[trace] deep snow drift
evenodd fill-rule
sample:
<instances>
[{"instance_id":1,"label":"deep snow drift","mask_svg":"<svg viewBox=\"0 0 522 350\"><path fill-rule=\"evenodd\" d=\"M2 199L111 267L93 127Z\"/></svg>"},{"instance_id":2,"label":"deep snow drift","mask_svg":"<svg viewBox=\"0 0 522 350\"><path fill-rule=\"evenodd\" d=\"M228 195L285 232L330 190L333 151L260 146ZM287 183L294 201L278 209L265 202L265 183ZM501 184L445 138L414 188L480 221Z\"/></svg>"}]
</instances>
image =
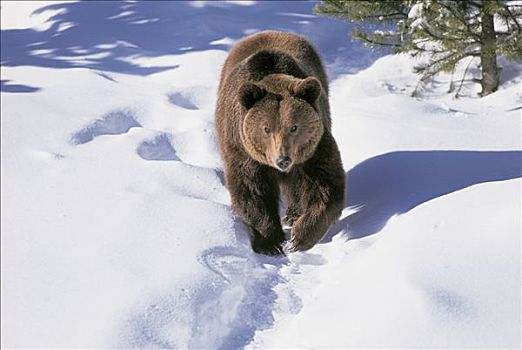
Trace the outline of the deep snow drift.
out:
<instances>
[{"instance_id":1,"label":"deep snow drift","mask_svg":"<svg viewBox=\"0 0 522 350\"><path fill-rule=\"evenodd\" d=\"M368 55L361 63L353 52L364 52L338 31L345 24L311 16L310 3L219 3L154 3L127 3L70 3L42 9L45 4L29 4L40 13L22 12L26 3L2 3L1 165L2 169L2 347L262 348L435 347L520 347L521 239L521 65L503 61L503 84L497 93L481 99L475 97L477 87L466 81L459 100L446 93L450 77L440 76L425 88L422 100L409 97L418 79L411 72L412 60L406 56L385 56L370 64L376 55ZM346 208L340 220L319 245L308 252L275 258L252 254L245 228L232 214L216 147L213 110L220 68L230 43L254 29L273 27L309 34L324 56L330 73L333 126L347 173ZM189 37L186 42L166 30L179 19ZM3 21L16 15L20 22Z\"/></svg>"}]
</instances>

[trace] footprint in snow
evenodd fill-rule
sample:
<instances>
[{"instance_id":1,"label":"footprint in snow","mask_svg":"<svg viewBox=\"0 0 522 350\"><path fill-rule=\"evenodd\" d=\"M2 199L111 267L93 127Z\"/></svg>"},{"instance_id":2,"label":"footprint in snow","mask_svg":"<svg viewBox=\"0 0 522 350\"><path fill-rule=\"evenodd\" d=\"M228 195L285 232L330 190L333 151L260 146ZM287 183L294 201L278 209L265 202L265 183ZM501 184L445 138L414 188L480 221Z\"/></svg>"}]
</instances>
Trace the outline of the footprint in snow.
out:
<instances>
[{"instance_id":1,"label":"footprint in snow","mask_svg":"<svg viewBox=\"0 0 522 350\"><path fill-rule=\"evenodd\" d=\"M207 339L210 333L216 342L210 346L221 349L242 348L251 343L257 331L267 329L273 326L274 322L273 310L280 295L275 291L276 286L286 282L280 273L280 269L286 260L259 260L254 256L241 253L238 248L228 247L213 247L204 252L200 259L203 264L223 279L225 283L219 292L211 295L204 291L210 288L203 288L198 298L200 307L195 319L196 330L193 335L193 347L208 347ZM300 299L288 292L284 299L293 299L292 303L297 306L293 309L300 310Z\"/></svg>"},{"instance_id":2,"label":"footprint in snow","mask_svg":"<svg viewBox=\"0 0 522 350\"><path fill-rule=\"evenodd\" d=\"M127 319L122 330L123 347L142 348L175 348L180 347L204 349L241 349L251 344L257 332L273 327L275 321L273 312L274 308L281 308L292 314L298 313L303 305L300 299L293 291L292 287L281 274L281 268L288 263L287 259L263 258L236 247L226 246L217 246L204 251L200 257L200 262L215 274L207 279L180 293L175 291L151 300L147 307Z\"/></svg>"},{"instance_id":3,"label":"footprint in snow","mask_svg":"<svg viewBox=\"0 0 522 350\"><path fill-rule=\"evenodd\" d=\"M225 280L230 281L239 277L244 276L247 272L247 270L252 268L248 258L240 255L239 253L235 252L233 248L229 247L215 247L204 252L200 258L201 262L218 275L222 276Z\"/></svg>"},{"instance_id":4,"label":"footprint in snow","mask_svg":"<svg viewBox=\"0 0 522 350\"><path fill-rule=\"evenodd\" d=\"M98 136L103 135L117 135L126 133L133 127L142 127L137 121L132 111L125 109L117 110L109 112L74 134L71 139L71 142L76 145L88 143Z\"/></svg>"},{"instance_id":5,"label":"footprint in snow","mask_svg":"<svg viewBox=\"0 0 522 350\"><path fill-rule=\"evenodd\" d=\"M192 102L190 98L179 92L175 92L167 95L168 99L168 101L172 104L185 109L192 110L197 110L200 108Z\"/></svg>"},{"instance_id":6,"label":"footprint in snow","mask_svg":"<svg viewBox=\"0 0 522 350\"><path fill-rule=\"evenodd\" d=\"M166 134L162 134L157 136L153 139L142 142L138 147L136 151L141 158L147 160L172 160L179 161L180 159L177 155L175 150L172 145L169 136Z\"/></svg>"}]
</instances>

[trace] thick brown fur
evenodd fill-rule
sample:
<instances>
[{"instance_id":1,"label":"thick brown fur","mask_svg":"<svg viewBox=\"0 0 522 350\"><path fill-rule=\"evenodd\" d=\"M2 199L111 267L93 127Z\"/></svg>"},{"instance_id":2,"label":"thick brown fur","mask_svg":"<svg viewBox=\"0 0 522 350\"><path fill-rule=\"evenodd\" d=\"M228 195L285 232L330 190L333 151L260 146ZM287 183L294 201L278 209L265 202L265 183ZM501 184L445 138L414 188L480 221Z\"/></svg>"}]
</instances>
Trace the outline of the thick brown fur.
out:
<instances>
[{"instance_id":1,"label":"thick brown fur","mask_svg":"<svg viewBox=\"0 0 522 350\"><path fill-rule=\"evenodd\" d=\"M327 77L318 54L305 38L290 33L274 32L262 32L246 38L237 43L229 54L222 70L216 109L216 122L219 145L225 168L225 177L235 211L251 229L253 249L257 252L268 254L282 253L281 244L284 240L279 211L280 190L284 196L288 205L283 222L292 226L291 237L291 250L302 251L312 248L323 236L331 225L339 216L343 207L345 175L337 145L331 133ZM284 169L280 164L281 159L288 159Z\"/></svg>"}]
</instances>

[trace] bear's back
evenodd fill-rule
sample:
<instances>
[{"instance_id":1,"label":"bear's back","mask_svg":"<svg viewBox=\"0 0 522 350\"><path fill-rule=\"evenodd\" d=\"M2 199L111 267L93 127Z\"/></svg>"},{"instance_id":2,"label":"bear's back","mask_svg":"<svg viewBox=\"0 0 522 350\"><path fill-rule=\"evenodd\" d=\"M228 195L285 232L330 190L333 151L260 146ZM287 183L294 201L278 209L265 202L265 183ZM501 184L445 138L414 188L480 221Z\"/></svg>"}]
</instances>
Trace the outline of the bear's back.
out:
<instances>
[{"instance_id":1,"label":"bear's back","mask_svg":"<svg viewBox=\"0 0 522 350\"><path fill-rule=\"evenodd\" d=\"M241 40L234 46L224 64L221 75L221 84L227 78L234 69L246 59L252 55L265 50L282 52L293 58L304 72L306 76L313 76L319 79L326 94L328 94L328 80L320 58L318 54L311 44L303 37L291 33L271 31L267 31L258 33Z\"/></svg>"}]
</instances>

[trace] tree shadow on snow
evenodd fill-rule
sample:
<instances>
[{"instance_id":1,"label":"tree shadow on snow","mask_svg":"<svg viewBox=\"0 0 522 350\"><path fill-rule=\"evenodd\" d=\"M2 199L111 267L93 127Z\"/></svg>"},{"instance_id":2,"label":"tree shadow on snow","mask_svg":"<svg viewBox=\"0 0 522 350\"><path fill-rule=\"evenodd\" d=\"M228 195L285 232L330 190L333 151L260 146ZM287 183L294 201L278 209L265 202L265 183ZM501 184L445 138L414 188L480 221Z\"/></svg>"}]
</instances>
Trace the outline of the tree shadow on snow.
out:
<instances>
[{"instance_id":1,"label":"tree shadow on snow","mask_svg":"<svg viewBox=\"0 0 522 350\"><path fill-rule=\"evenodd\" d=\"M343 231L350 239L362 238L379 232L392 216L405 213L423 203L476 184L495 181L500 181L522 177L522 152L518 151L400 151L377 156L358 164L346 174L347 186L345 197L345 207L360 208L357 212L342 219L331 229L322 242L328 242L336 235Z\"/></svg>"},{"instance_id":2,"label":"tree shadow on snow","mask_svg":"<svg viewBox=\"0 0 522 350\"><path fill-rule=\"evenodd\" d=\"M289 31L307 36L317 47L330 67L330 77L340 73L355 72L369 66L380 54L365 49L361 43L353 41L348 35L353 25L349 23L312 14L316 2L300 1L272 2L257 2L250 6L243 3L172 1L83 1L71 3L66 2L40 7L32 14L53 13L46 23L47 29L9 29L1 31L1 61L3 66L31 66L60 68L83 67L102 71L146 75L177 67L153 66L143 66L134 62L132 58L141 56L152 57L212 49L229 50L234 41L254 32L271 29Z\"/></svg>"},{"instance_id":3,"label":"tree shadow on snow","mask_svg":"<svg viewBox=\"0 0 522 350\"><path fill-rule=\"evenodd\" d=\"M34 87L26 85L16 84L12 84L11 85L10 80L1 80L0 87L0 91L2 91L14 93L26 93L39 91L41 89L38 87Z\"/></svg>"}]
</instances>

